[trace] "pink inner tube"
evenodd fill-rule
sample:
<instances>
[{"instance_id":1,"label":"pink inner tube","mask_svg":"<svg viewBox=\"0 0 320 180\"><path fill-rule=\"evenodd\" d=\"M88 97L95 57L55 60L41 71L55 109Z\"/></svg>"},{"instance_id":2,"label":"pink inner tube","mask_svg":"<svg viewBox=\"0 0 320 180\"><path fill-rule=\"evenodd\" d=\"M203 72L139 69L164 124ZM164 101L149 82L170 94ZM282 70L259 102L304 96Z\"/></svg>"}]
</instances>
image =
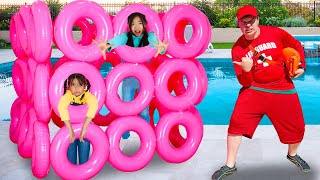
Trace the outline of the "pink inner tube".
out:
<instances>
[{"instance_id":1,"label":"pink inner tube","mask_svg":"<svg viewBox=\"0 0 320 180\"><path fill-rule=\"evenodd\" d=\"M32 4L31 11L32 14L31 19L31 26L29 36L32 37L28 40L31 42L32 52L33 56L38 63L50 62L50 58L52 49L53 29L51 17L49 9L46 3L42 1L36 1Z\"/></svg>"},{"instance_id":2,"label":"pink inner tube","mask_svg":"<svg viewBox=\"0 0 320 180\"><path fill-rule=\"evenodd\" d=\"M205 19L207 26L206 25L207 29L208 36L207 38L204 44L204 45L197 55L193 58L195 58L205 52L205 51L208 47L209 43L211 43L212 30L211 25L209 21L209 20L206 15L203 14L203 15L205 18Z\"/></svg>"},{"instance_id":3,"label":"pink inner tube","mask_svg":"<svg viewBox=\"0 0 320 180\"><path fill-rule=\"evenodd\" d=\"M189 159L194 155L198 148L202 139L203 135L203 125L201 121L194 115L190 112L183 111L185 112L172 112L164 115L159 121L157 125L155 130L157 138L157 151L160 157L166 161L172 163L180 163L185 161ZM186 129L187 133L187 137L184 144L178 148L172 147L169 138L169 134L171 130L174 126L179 125L179 124L183 125Z\"/></svg>"},{"instance_id":4,"label":"pink inner tube","mask_svg":"<svg viewBox=\"0 0 320 180\"><path fill-rule=\"evenodd\" d=\"M200 72L201 76L201 81L202 89L201 94L199 98L195 104L197 105L198 104L203 100L206 94L208 87L208 80L205 68L203 66L197 59L192 58L189 60L195 63L195 64L198 68ZM170 83L174 90L176 95L180 95L184 93L185 93L186 89L183 82L183 74L181 74L173 78L171 82L170 80Z\"/></svg>"},{"instance_id":5,"label":"pink inner tube","mask_svg":"<svg viewBox=\"0 0 320 180\"><path fill-rule=\"evenodd\" d=\"M18 143L18 151L20 156L24 158L31 158L32 154L32 148L34 132L34 123L37 121L35 112L34 108L31 107L25 114L24 118L23 118L20 130L19 138Z\"/></svg>"},{"instance_id":6,"label":"pink inner tube","mask_svg":"<svg viewBox=\"0 0 320 180\"><path fill-rule=\"evenodd\" d=\"M64 126L57 133L52 141L50 152L50 156L51 162L52 167L59 177L63 179L89 179L96 175L104 166L108 159L109 155L109 142L105 134L100 127L90 123L86 131L85 138L89 141L93 148L92 154L87 162L83 164L79 165L75 165L70 162L67 157L67 151L70 144L70 136L68 132L68 128ZM72 124L75 136L78 140L83 124L79 123L80 124Z\"/></svg>"},{"instance_id":7,"label":"pink inner tube","mask_svg":"<svg viewBox=\"0 0 320 180\"><path fill-rule=\"evenodd\" d=\"M202 89L201 82L201 76L199 70L194 63L188 60L180 59L173 59L170 61L166 61L160 65L156 72L154 76L155 80L155 96L159 102L167 108L173 110L184 110L194 106L201 94ZM169 78L176 72L180 72L186 75L188 82L188 87L184 94L177 96L173 96L168 90L168 84Z\"/></svg>"},{"instance_id":8,"label":"pink inner tube","mask_svg":"<svg viewBox=\"0 0 320 180\"><path fill-rule=\"evenodd\" d=\"M63 56L59 59L58 60L55 64L53 68L53 72L57 71L55 70L57 69L63 64L66 62L71 61L70 59L65 56Z\"/></svg>"},{"instance_id":9,"label":"pink inner tube","mask_svg":"<svg viewBox=\"0 0 320 180\"><path fill-rule=\"evenodd\" d=\"M120 12L118 12L114 19L114 24L115 36L123 33L127 30L128 26L127 23L127 19L129 15L135 12L139 12L145 15L146 19L148 23L147 27L147 31L149 32L153 31L155 34L159 36L160 40L164 39L163 38L163 30L162 23L157 13L152 9L148 6L141 4L131 4L122 9ZM149 46L142 47L138 48L130 47L126 45L122 45L124 46L117 47L115 50L120 57L122 59L126 61L127 62L137 63L141 63L146 61L152 58L156 52L156 49L153 48Z\"/></svg>"},{"instance_id":10,"label":"pink inner tube","mask_svg":"<svg viewBox=\"0 0 320 180\"><path fill-rule=\"evenodd\" d=\"M122 117L117 119L110 124L106 131L107 136L110 141L110 152L109 161L112 166L121 171L130 172L139 170L145 167L151 160L154 154L156 146L156 137L153 129L146 121L141 118L137 116L130 116L126 117ZM123 133L127 131L132 131L136 132L139 136L141 142L140 144L140 148L134 155L128 156L123 153L122 152L119 146L120 144L120 139Z\"/></svg>"},{"instance_id":11,"label":"pink inner tube","mask_svg":"<svg viewBox=\"0 0 320 180\"><path fill-rule=\"evenodd\" d=\"M27 73L27 77L28 83L26 84L27 86L27 93L28 99L32 104L33 102L33 95L34 93L33 88L35 81L35 74L36 68L38 64L33 58L29 58L27 64L28 64Z\"/></svg>"},{"instance_id":12,"label":"pink inner tube","mask_svg":"<svg viewBox=\"0 0 320 180\"><path fill-rule=\"evenodd\" d=\"M154 85L153 78L149 70L144 66L140 64L126 63L122 63L117 66L111 70L106 78L106 106L110 111L119 116L135 115L143 111L147 106L150 102L152 98L154 90ZM118 95L118 87L121 81L128 77L135 77L139 81L141 86L140 91L137 97L133 101L127 102L122 101Z\"/></svg>"},{"instance_id":13,"label":"pink inner tube","mask_svg":"<svg viewBox=\"0 0 320 180\"><path fill-rule=\"evenodd\" d=\"M36 111L37 120L42 122L47 123L50 121L50 117L52 109L51 106L49 98L49 86L51 75L50 76L51 68L50 64L46 63L40 63L36 68L34 79L33 93L34 105L35 113Z\"/></svg>"},{"instance_id":14,"label":"pink inner tube","mask_svg":"<svg viewBox=\"0 0 320 180\"><path fill-rule=\"evenodd\" d=\"M65 63L58 68L53 75L50 81L49 90L50 97L49 95L51 105L56 114L60 116L58 109L58 103L60 99L64 92L64 82L71 74L75 73L79 73L83 75L87 78L91 85L90 89L89 91L97 98L98 102L98 108L97 112L99 112L101 108L104 103L106 94L105 84L103 79L99 71L92 65L85 62L71 61ZM68 108L71 123L75 123L84 122L88 108L88 105L74 106L70 105Z\"/></svg>"},{"instance_id":15,"label":"pink inner tube","mask_svg":"<svg viewBox=\"0 0 320 180\"><path fill-rule=\"evenodd\" d=\"M30 26L31 26L30 22L31 15L30 10L31 12L31 7L28 5L24 5L20 7L18 14L20 17L21 18L17 18L15 22L17 23L16 26L18 29L18 35L23 49L26 53L28 57L32 57L33 55L32 56L31 42L29 32L30 34Z\"/></svg>"},{"instance_id":16,"label":"pink inner tube","mask_svg":"<svg viewBox=\"0 0 320 180\"><path fill-rule=\"evenodd\" d=\"M92 29L90 24L86 18L82 18L78 20L77 20L75 24L75 26L79 27L82 32L82 36L80 41L78 43L79 45L86 46L91 44L92 43L93 35L93 29Z\"/></svg>"},{"instance_id":17,"label":"pink inner tube","mask_svg":"<svg viewBox=\"0 0 320 180\"><path fill-rule=\"evenodd\" d=\"M26 58L27 55L25 53L21 45L20 40L17 33L18 29L17 31L16 21L18 15L19 16L16 12L11 18L10 23L10 40L12 47L14 53L16 57L21 58Z\"/></svg>"},{"instance_id":18,"label":"pink inner tube","mask_svg":"<svg viewBox=\"0 0 320 180\"><path fill-rule=\"evenodd\" d=\"M176 58L187 58L194 57L201 50L208 38L207 25L206 18L201 11L190 5L177 5L172 8L164 15L163 20L164 28L164 32L166 35L169 42L171 43L167 50L168 54ZM182 43L177 37L176 30L176 26L183 20L187 20L192 24L193 28L193 34L191 38L188 43Z\"/></svg>"},{"instance_id":19,"label":"pink inner tube","mask_svg":"<svg viewBox=\"0 0 320 180\"><path fill-rule=\"evenodd\" d=\"M15 131L18 130L18 126L20 118L20 107L22 100L18 97L13 103L11 107L10 114L11 119L9 133L10 140L14 143L17 143L18 141L18 136L13 136L15 135Z\"/></svg>"},{"instance_id":20,"label":"pink inner tube","mask_svg":"<svg viewBox=\"0 0 320 180\"><path fill-rule=\"evenodd\" d=\"M13 139L18 141L15 141L18 143L20 135L20 129L23 122L23 119L29 108L30 108L31 104L27 101L22 100L20 104L19 110L20 112L19 111L18 123L13 135Z\"/></svg>"},{"instance_id":21,"label":"pink inner tube","mask_svg":"<svg viewBox=\"0 0 320 180\"><path fill-rule=\"evenodd\" d=\"M91 62L101 58L101 53L98 47L93 43L87 46L81 46L77 44L74 40L72 36L72 28L76 21L80 18L85 17L89 18L93 21L95 25L97 30L96 41L100 41L97 38L108 39L112 37L113 33L112 24L109 16L106 12L100 5L95 2L91 1L73 1L65 6L58 16L55 21L54 34L55 39L58 46L65 56L71 59L78 61Z\"/></svg>"},{"instance_id":22,"label":"pink inner tube","mask_svg":"<svg viewBox=\"0 0 320 180\"><path fill-rule=\"evenodd\" d=\"M35 120L34 127L33 145L32 150L32 158L31 162L32 170L33 175L38 178L43 178L47 176L49 172L50 164L50 135L49 131L48 124L43 123Z\"/></svg>"},{"instance_id":23,"label":"pink inner tube","mask_svg":"<svg viewBox=\"0 0 320 180\"><path fill-rule=\"evenodd\" d=\"M169 134L169 139L172 145L177 148L181 147L186 141L186 139L185 138L181 136L179 128L179 125L174 125L176 126L173 126ZM192 113L198 120L202 123L202 118L198 110L194 107L193 107L188 110L188 111Z\"/></svg>"},{"instance_id":24,"label":"pink inner tube","mask_svg":"<svg viewBox=\"0 0 320 180\"><path fill-rule=\"evenodd\" d=\"M24 100L26 100L28 99L27 88L27 72L28 70L27 59L18 58L14 63L13 65L12 72L12 79L14 88L18 96L19 97Z\"/></svg>"}]
</instances>

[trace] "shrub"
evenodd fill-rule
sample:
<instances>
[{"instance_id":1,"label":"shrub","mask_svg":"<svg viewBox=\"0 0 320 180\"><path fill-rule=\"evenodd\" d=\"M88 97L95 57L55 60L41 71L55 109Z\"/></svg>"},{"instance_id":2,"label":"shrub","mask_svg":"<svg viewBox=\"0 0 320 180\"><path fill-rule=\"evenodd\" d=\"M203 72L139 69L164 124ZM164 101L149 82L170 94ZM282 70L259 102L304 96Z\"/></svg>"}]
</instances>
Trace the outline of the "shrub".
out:
<instances>
[{"instance_id":1,"label":"shrub","mask_svg":"<svg viewBox=\"0 0 320 180\"><path fill-rule=\"evenodd\" d=\"M307 25L307 24L306 20L300 17L293 17L295 18L291 18L285 19L283 20L282 23L284 27L306 27Z\"/></svg>"},{"instance_id":2,"label":"shrub","mask_svg":"<svg viewBox=\"0 0 320 180\"><path fill-rule=\"evenodd\" d=\"M209 21L212 26L216 23L217 23L217 15L214 10L214 9L209 6L209 1L207 0L197 0L193 2L192 5L201 11L206 15L209 20Z\"/></svg>"},{"instance_id":3,"label":"shrub","mask_svg":"<svg viewBox=\"0 0 320 180\"><path fill-rule=\"evenodd\" d=\"M313 27L320 27L320 19L315 20L312 24L309 24Z\"/></svg>"},{"instance_id":4,"label":"shrub","mask_svg":"<svg viewBox=\"0 0 320 180\"><path fill-rule=\"evenodd\" d=\"M223 28L230 27L235 27L235 26L229 19L225 18L221 18L216 26L217 27Z\"/></svg>"},{"instance_id":5,"label":"shrub","mask_svg":"<svg viewBox=\"0 0 320 180\"><path fill-rule=\"evenodd\" d=\"M12 15L17 12L20 6L16 5L13 5L9 7L4 9L0 9L0 21L6 20L10 20Z\"/></svg>"},{"instance_id":6,"label":"shrub","mask_svg":"<svg viewBox=\"0 0 320 180\"><path fill-rule=\"evenodd\" d=\"M49 8L52 20L53 22L55 18L56 18L63 7L63 4L61 4L60 5L59 0L46 0L46 2Z\"/></svg>"},{"instance_id":7,"label":"shrub","mask_svg":"<svg viewBox=\"0 0 320 180\"><path fill-rule=\"evenodd\" d=\"M0 48L5 48L7 45L6 41L2 39L0 39Z\"/></svg>"},{"instance_id":8,"label":"shrub","mask_svg":"<svg viewBox=\"0 0 320 180\"><path fill-rule=\"evenodd\" d=\"M0 23L0 30L9 30L10 24L10 19L5 19L7 20L1 20Z\"/></svg>"},{"instance_id":9,"label":"shrub","mask_svg":"<svg viewBox=\"0 0 320 180\"><path fill-rule=\"evenodd\" d=\"M273 26L281 26L282 25L281 20L277 17L268 17L270 18L266 18L266 25Z\"/></svg>"}]
</instances>

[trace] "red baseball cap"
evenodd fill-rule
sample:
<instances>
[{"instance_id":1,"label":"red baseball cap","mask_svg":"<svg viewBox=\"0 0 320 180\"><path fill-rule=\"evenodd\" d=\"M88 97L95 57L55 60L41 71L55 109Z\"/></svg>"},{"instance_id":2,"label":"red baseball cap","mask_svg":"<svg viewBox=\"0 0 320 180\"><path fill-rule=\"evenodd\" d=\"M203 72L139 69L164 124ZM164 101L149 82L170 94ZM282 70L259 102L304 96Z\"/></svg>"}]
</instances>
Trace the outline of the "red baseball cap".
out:
<instances>
[{"instance_id":1,"label":"red baseball cap","mask_svg":"<svg viewBox=\"0 0 320 180\"><path fill-rule=\"evenodd\" d=\"M246 5L242 7L237 11L237 19L239 20L245 16L249 15L252 16L256 17L258 16L258 12L256 8L254 6L248 5Z\"/></svg>"}]
</instances>

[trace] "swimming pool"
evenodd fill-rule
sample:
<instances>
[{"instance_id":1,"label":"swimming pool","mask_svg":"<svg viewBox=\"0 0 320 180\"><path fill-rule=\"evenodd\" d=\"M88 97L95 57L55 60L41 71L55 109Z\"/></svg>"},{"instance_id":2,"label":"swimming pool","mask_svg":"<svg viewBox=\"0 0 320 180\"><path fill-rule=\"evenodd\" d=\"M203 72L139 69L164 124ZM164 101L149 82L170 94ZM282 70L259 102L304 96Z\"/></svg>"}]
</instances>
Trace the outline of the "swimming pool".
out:
<instances>
[{"instance_id":1,"label":"swimming pool","mask_svg":"<svg viewBox=\"0 0 320 180\"><path fill-rule=\"evenodd\" d=\"M199 59L204 66L206 70L208 78L208 91L204 99L200 104L196 106L203 118L204 124L209 125L224 125L229 124L229 120L237 98L238 92L241 87L236 78L231 61L231 59ZM299 95L303 110L306 124L320 124L320 112L318 109L320 106L320 58L307 58L307 71L302 77L293 80ZM0 103L0 120L10 120L10 106L17 96L12 85L11 73L13 62L8 63L0 64L0 92L1 96ZM104 63L101 73L104 77L110 70L112 68ZM260 124L268 125L271 124L268 118L265 115ZM53 59L52 62L55 63L56 59Z\"/></svg>"},{"instance_id":2,"label":"swimming pool","mask_svg":"<svg viewBox=\"0 0 320 180\"><path fill-rule=\"evenodd\" d=\"M294 35L294 38L301 42L302 42L303 46L306 51L313 50L314 50L318 51L318 47L320 43L320 35ZM308 55L307 53L306 55Z\"/></svg>"}]
</instances>

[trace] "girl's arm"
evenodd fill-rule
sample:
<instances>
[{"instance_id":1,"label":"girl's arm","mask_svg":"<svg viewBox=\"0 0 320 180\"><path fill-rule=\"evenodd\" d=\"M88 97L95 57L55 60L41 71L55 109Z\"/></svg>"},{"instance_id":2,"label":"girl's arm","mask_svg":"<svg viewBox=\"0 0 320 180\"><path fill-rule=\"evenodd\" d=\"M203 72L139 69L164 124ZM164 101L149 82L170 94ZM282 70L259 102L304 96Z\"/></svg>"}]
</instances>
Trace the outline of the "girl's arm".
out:
<instances>
[{"instance_id":1,"label":"girl's arm","mask_svg":"<svg viewBox=\"0 0 320 180\"><path fill-rule=\"evenodd\" d=\"M88 107L88 110L86 114L86 119L81 131L79 140L82 142L84 142L84 139L83 141L86 131L86 130L90 122L94 117L98 108L98 102L95 96L90 93L91 92L86 92L86 94L85 96Z\"/></svg>"},{"instance_id":2,"label":"girl's arm","mask_svg":"<svg viewBox=\"0 0 320 180\"><path fill-rule=\"evenodd\" d=\"M119 35L118 35L108 41L109 44L113 44L112 45L107 51L109 52L114 49L118 47L126 44L128 40L127 32L124 33Z\"/></svg>"},{"instance_id":3,"label":"girl's arm","mask_svg":"<svg viewBox=\"0 0 320 180\"><path fill-rule=\"evenodd\" d=\"M68 130L70 137L70 141L72 144L75 140L75 136L74 132L72 128L72 126L70 122L70 120L67 120L63 122L65 123L65 124L68 129Z\"/></svg>"},{"instance_id":4,"label":"girl's arm","mask_svg":"<svg viewBox=\"0 0 320 180\"><path fill-rule=\"evenodd\" d=\"M93 41L98 47L99 48L101 53L102 53L104 59L106 60L106 52L109 52L115 48L126 44L128 39L127 35L126 31L125 33L118 35L113 38L109 40L107 39L106 41L102 41L101 37L99 42L96 42L94 39Z\"/></svg>"},{"instance_id":5,"label":"girl's arm","mask_svg":"<svg viewBox=\"0 0 320 180\"><path fill-rule=\"evenodd\" d=\"M164 54L166 52L167 48L170 43L166 43L164 39L163 43L159 38L159 37L154 34L154 32L150 32L149 31L148 36L149 45L154 48L158 50L157 51L154 57L157 57L159 53L160 54Z\"/></svg>"},{"instance_id":6,"label":"girl's arm","mask_svg":"<svg viewBox=\"0 0 320 180\"><path fill-rule=\"evenodd\" d=\"M60 99L58 105L58 109L62 122L63 120L65 124L68 129L68 130L70 137L70 141L71 143L74 142L75 138L75 135L70 122L70 119L68 111L68 106L69 106L72 99L72 95L70 91L68 90Z\"/></svg>"}]
</instances>

